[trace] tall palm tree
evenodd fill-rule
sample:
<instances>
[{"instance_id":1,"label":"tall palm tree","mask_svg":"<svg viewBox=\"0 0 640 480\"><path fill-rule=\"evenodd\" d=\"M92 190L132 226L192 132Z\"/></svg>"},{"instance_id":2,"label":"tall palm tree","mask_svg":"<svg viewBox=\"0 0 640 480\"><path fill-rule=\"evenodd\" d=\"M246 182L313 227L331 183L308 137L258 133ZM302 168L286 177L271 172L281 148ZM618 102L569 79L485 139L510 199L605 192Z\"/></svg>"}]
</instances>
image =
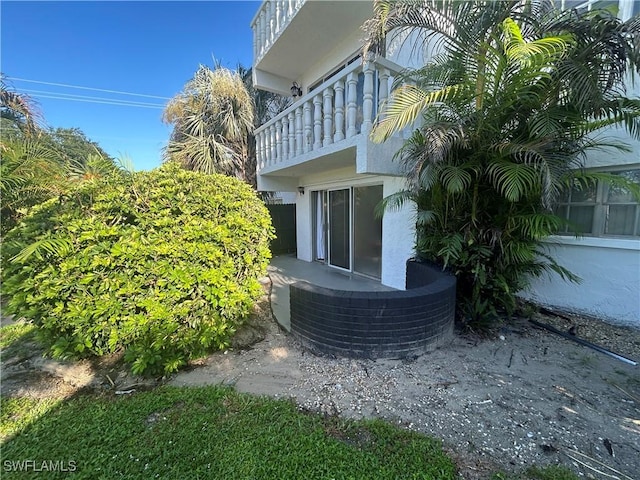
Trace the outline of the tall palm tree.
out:
<instances>
[{"instance_id":1,"label":"tall palm tree","mask_svg":"<svg viewBox=\"0 0 640 480\"><path fill-rule=\"evenodd\" d=\"M258 89L253 85L252 74L252 70L243 67L239 65L236 70L241 77L252 100L254 112L254 128L257 128L269 121L290 106L292 102L290 97ZM248 156L245 170L247 175L245 181L257 189L257 174L256 170L257 162L257 157L255 136L253 131L249 133L247 141L248 149ZM272 192L261 192L262 199L267 199L272 196Z\"/></svg>"},{"instance_id":2,"label":"tall palm tree","mask_svg":"<svg viewBox=\"0 0 640 480\"><path fill-rule=\"evenodd\" d=\"M569 279L577 280L544 251L541 240L557 231L562 222L551 210L561 190L571 184L586 185L599 174L586 175L581 169L587 150L603 145L593 134L604 126L623 124L634 138L640 137L640 100L625 98L624 77L629 70L640 72L639 19L622 22L606 10L557 12L549 1L401 1L376 0L374 17L364 26L370 36L364 50L375 50L388 34L417 30L423 43L438 52L423 68L407 72L395 88L371 136L380 142L403 128L414 126L413 134L397 155L406 169L408 189L386 200L387 206L396 206L413 199L418 207L417 252L452 269L458 277L459 311L466 321L478 321L515 308L516 293L527 285L529 278L552 270Z\"/></svg>"},{"instance_id":3,"label":"tall palm tree","mask_svg":"<svg viewBox=\"0 0 640 480\"><path fill-rule=\"evenodd\" d=\"M188 169L208 173L218 172L244 179L248 177L247 165L248 150L247 137L254 127L254 116L251 98L239 74L222 67L213 70L201 65L191 80L184 86L183 91L170 100L163 113L163 118L166 123L173 124L173 132L164 153L165 160L177 161Z\"/></svg>"}]
</instances>

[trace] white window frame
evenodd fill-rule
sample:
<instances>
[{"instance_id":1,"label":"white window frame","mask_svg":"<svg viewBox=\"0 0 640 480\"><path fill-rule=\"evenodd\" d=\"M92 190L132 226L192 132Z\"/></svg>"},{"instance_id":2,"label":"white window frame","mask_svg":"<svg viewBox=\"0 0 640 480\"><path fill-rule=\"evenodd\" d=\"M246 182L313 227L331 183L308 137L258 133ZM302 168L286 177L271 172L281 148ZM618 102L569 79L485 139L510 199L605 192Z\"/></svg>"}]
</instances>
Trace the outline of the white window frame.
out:
<instances>
[{"instance_id":1,"label":"white window frame","mask_svg":"<svg viewBox=\"0 0 640 480\"><path fill-rule=\"evenodd\" d=\"M626 202L613 202L609 203L607 200L609 185L602 181L598 181L596 188L596 195L595 202L590 202L586 201L576 202L571 202L571 192L569 192L567 200L558 202L557 207L567 208L565 212L559 212L557 213L567 220L570 218L570 211L572 206L582 207L591 205L594 209L591 231L582 233L580 235L592 237L637 239L640 235L640 202L636 201ZM610 234L605 232L608 226L609 207L613 205L635 205L635 214L634 225L632 234ZM640 165L636 164L632 164L624 166L618 166L605 169L598 169L597 171L613 173L635 170L640 170ZM571 231L558 232L559 235L574 235Z\"/></svg>"}]
</instances>

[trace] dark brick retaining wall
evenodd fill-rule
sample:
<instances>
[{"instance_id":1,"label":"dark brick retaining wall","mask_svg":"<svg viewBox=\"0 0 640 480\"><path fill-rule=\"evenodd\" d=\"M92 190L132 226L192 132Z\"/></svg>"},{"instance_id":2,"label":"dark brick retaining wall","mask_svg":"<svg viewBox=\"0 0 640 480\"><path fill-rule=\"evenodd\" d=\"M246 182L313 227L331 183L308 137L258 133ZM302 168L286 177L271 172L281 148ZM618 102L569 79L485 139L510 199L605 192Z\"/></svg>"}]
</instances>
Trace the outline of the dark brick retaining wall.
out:
<instances>
[{"instance_id":1,"label":"dark brick retaining wall","mask_svg":"<svg viewBox=\"0 0 640 480\"><path fill-rule=\"evenodd\" d=\"M382 292L341 291L320 287L304 282L296 282L290 286L291 332L305 346L320 353L359 358L403 358L417 356L433 349L450 339L453 333L455 306L456 280L454 276L446 274L426 264L409 260L406 267L406 282L407 290Z\"/></svg>"}]
</instances>

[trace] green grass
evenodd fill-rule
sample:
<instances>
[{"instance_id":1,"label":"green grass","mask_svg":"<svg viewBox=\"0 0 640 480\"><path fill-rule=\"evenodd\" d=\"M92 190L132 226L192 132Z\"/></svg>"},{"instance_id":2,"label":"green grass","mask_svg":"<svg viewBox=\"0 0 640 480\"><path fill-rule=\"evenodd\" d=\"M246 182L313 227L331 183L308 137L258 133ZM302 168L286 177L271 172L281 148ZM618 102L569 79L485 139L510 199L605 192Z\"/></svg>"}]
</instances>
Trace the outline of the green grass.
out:
<instances>
[{"instance_id":1,"label":"green grass","mask_svg":"<svg viewBox=\"0 0 640 480\"><path fill-rule=\"evenodd\" d=\"M2 399L0 406L0 441L3 441L9 437L19 432L45 414L61 401L54 399L35 399L27 397L17 397L15 398Z\"/></svg>"},{"instance_id":2,"label":"green grass","mask_svg":"<svg viewBox=\"0 0 640 480\"><path fill-rule=\"evenodd\" d=\"M354 422L302 413L290 402L240 394L230 389L218 387L183 388L162 387L155 390L122 397L83 395L49 408L48 412L32 418L30 425L23 416L15 435L2 445L2 464L4 470L7 461L34 460L38 463L45 461L73 461L76 468L72 478L103 479L119 478L220 479L373 479L455 479L454 463L442 451L440 442L416 433L398 429L380 421ZM2 429L9 432L16 412L29 406L2 401ZM5 470L2 478L65 478L69 472L9 472Z\"/></svg>"},{"instance_id":3,"label":"green grass","mask_svg":"<svg viewBox=\"0 0 640 480\"><path fill-rule=\"evenodd\" d=\"M27 357L31 355L34 348L34 343L36 339L37 328L32 324L27 322L20 321L13 324L4 326L0 328L0 349L4 358L19 357Z\"/></svg>"},{"instance_id":4,"label":"green grass","mask_svg":"<svg viewBox=\"0 0 640 480\"><path fill-rule=\"evenodd\" d=\"M15 343L20 343L26 341L31 341L35 339L36 328L33 324L26 322L18 322L1 328L0 329L0 349L4 349L15 345Z\"/></svg>"}]
</instances>

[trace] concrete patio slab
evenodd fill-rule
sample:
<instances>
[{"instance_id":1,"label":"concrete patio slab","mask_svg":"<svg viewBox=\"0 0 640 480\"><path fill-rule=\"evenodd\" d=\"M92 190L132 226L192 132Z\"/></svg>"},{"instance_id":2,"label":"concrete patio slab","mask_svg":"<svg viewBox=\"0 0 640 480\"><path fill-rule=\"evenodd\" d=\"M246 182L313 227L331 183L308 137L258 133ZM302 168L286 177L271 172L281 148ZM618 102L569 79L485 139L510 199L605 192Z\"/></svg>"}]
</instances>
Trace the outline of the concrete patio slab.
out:
<instances>
[{"instance_id":1,"label":"concrete patio slab","mask_svg":"<svg viewBox=\"0 0 640 480\"><path fill-rule=\"evenodd\" d=\"M268 273L272 281L271 303L274 315L277 321L286 331L290 331L290 308L289 285L298 281L305 281L321 287L349 291L393 291L393 288L383 285L378 281L352 273L347 272L316 262L309 262L298 260L294 255L281 255L273 258L268 268Z\"/></svg>"}]
</instances>

